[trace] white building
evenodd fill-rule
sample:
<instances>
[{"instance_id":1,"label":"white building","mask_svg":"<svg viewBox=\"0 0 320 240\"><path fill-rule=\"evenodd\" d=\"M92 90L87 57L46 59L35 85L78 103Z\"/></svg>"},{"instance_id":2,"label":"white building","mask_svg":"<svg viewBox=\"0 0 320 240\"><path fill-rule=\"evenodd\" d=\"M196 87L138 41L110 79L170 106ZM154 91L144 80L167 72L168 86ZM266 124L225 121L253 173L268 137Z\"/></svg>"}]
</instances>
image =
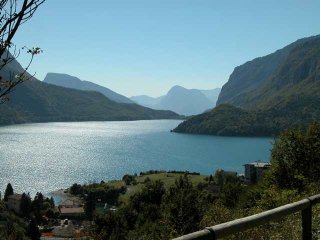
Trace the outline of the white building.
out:
<instances>
[{"instance_id":1,"label":"white building","mask_svg":"<svg viewBox=\"0 0 320 240\"><path fill-rule=\"evenodd\" d=\"M261 179L267 169L270 168L271 164L269 163L258 161L257 162L249 163L244 165L245 167L245 182L250 183L254 183Z\"/></svg>"}]
</instances>

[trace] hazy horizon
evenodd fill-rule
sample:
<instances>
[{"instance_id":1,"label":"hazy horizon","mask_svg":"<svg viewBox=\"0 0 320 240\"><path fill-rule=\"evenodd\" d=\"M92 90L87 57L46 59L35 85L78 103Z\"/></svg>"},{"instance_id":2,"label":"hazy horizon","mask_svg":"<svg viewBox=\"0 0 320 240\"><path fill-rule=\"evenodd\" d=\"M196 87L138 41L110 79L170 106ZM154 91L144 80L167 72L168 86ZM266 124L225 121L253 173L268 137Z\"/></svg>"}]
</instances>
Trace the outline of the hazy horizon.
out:
<instances>
[{"instance_id":1,"label":"hazy horizon","mask_svg":"<svg viewBox=\"0 0 320 240\"><path fill-rule=\"evenodd\" d=\"M29 46L40 46L44 52L36 58L29 69L31 73L37 72L36 77L42 81L48 72L65 73L106 87L126 96L148 95L154 97L164 95L173 85L179 85L189 89L212 89L222 87L235 67L255 58L269 54L301 38L319 34L319 29L315 22L319 22L320 16L316 13L320 6L320 2L314 1L303 2L297 1L269 1L263 3L249 0L238 2L227 1L217 2L207 0L199 2L184 0L169 1L123 0L96 1L72 0L67 1L55 0L45 2L30 21L22 26L14 40L18 47ZM18 61L25 65L27 58L22 53Z\"/></svg>"},{"instance_id":2,"label":"hazy horizon","mask_svg":"<svg viewBox=\"0 0 320 240\"><path fill-rule=\"evenodd\" d=\"M133 95L127 96L123 94L124 96L130 98L132 97L145 96L156 98L162 97L163 96L167 94L173 87L178 86L185 88L189 90L195 90L193 89L204 91L208 90L212 90L221 89L222 87L222 86L220 87L204 89L198 88L187 88L181 85L174 84L166 90L162 94L154 96L153 96L146 94ZM49 72L48 73L60 74L67 75L68 75L72 77L75 77L82 81L87 81L98 84L93 80L82 79L77 76L74 76L67 73ZM100 84L98 85L108 88L110 87ZM43 79L39 79L37 80L44 81L44 79ZM49 83L51 82L46 82ZM113 90L112 88L111 90Z\"/></svg>"}]
</instances>

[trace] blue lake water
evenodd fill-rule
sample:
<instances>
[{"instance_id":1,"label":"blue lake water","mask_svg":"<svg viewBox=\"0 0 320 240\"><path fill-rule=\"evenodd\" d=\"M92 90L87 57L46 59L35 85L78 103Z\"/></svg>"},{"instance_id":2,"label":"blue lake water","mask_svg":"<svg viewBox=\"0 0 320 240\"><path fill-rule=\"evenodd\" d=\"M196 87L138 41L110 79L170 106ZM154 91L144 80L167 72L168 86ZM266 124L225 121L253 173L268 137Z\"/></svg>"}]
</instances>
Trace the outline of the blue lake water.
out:
<instances>
[{"instance_id":1,"label":"blue lake water","mask_svg":"<svg viewBox=\"0 0 320 240\"><path fill-rule=\"evenodd\" d=\"M41 123L37 124L28 124L0 127L0 190L3 192L7 183L11 183L17 192L25 191L33 194L38 191L45 193L62 188L68 187L74 183L82 183L97 182L121 178L125 173L133 174L152 169L165 170L183 170L194 171L206 174L211 174L218 169L223 169L232 171L243 172L243 164L258 160L269 161L272 142L271 138L222 137L171 133L170 130L179 124L180 120L154 120L152 121L106 122Z\"/></svg>"}]
</instances>

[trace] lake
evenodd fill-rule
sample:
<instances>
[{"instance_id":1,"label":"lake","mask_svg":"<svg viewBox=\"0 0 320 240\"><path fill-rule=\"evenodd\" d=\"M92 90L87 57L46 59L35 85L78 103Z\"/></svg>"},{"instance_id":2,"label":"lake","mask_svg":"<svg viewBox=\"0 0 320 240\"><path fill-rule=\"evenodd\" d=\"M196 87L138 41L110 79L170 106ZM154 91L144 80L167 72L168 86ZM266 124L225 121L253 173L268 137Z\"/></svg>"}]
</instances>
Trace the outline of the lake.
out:
<instances>
[{"instance_id":1,"label":"lake","mask_svg":"<svg viewBox=\"0 0 320 240\"><path fill-rule=\"evenodd\" d=\"M269 161L273 138L222 137L173 133L169 131L179 124L181 120L151 120L153 121L89 122L48 123L26 124L0 127L0 189L3 194L8 181L12 184L14 189L18 192L30 192L33 196L38 190L44 193L71 186L74 182L81 183L97 182L121 178L125 174L133 174L152 169L163 170L182 170L195 171L204 174L211 174L220 169L240 172L244 172L243 164L258 160Z\"/></svg>"}]
</instances>

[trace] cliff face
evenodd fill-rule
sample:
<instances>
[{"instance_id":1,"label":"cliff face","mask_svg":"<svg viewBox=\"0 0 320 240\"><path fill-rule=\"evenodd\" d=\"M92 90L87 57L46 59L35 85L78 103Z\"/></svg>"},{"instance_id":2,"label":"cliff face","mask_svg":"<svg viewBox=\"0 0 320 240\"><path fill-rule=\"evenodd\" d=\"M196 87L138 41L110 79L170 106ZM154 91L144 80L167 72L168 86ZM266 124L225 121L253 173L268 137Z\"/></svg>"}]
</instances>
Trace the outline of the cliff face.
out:
<instances>
[{"instance_id":1,"label":"cliff face","mask_svg":"<svg viewBox=\"0 0 320 240\"><path fill-rule=\"evenodd\" d=\"M228 81L223 87L218 99L217 104L227 103L236 106L246 108L250 108L256 104L265 101L266 95L264 91L267 90L268 94L270 88L274 88L282 84L284 80L281 80L284 75L291 75L291 77L296 74L293 69L298 64L307 60L299 58L303 55L303 51L309 51L305 48L313 48L310 46L319 44L320 35L312 37L301 39L269 55L255 59L235 68ZM303 80L306 76L298 75L300 76L295 76L295 79ZM262 96L258 96L263 93L265 94Z\"/></svg>"},{"instance_id":2,"label":"cliff face","mask_svg":"<svg viewBox=\"0 0 320 240\"><path fill-rule=\"evenodd\" d=\"M246 105L252 108L256 107L257 108L267 109L277 107L285 107L290 102L298 100L302 102L305 99L318 99L320 95L320 38L316 38L302 43L291 51L286 59L277 70L264 86L261 87L258 91L252 92L247 96L248 101ZM306 102L304 107L308 108L309 106L308 102Z\"/></svg>"}]
</instances>

